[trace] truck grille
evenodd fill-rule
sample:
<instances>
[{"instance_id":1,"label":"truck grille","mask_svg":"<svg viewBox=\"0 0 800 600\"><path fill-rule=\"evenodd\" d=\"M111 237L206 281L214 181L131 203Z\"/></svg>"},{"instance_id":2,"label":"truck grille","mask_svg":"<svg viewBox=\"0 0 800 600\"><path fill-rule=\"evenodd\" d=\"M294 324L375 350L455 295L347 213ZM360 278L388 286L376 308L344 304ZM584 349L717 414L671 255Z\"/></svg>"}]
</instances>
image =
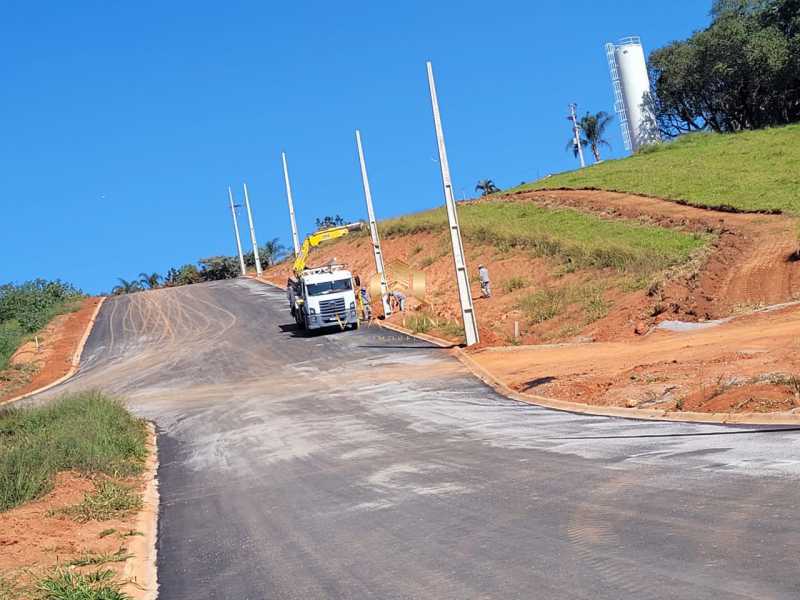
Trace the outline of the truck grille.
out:
<instances>
[{"instance_id":1,"label":"truck grille","mask_svg":"<svg viewBox=\"0 0 800 600\"><path fill-rule=\"evenodd\" d=\"M339 299L324 300L320 301L320 315L322 320L326 322L337 322L337 315L342 321L346 320L345 303L344 298L337 298Z\"/></svg>"}]
</instances>

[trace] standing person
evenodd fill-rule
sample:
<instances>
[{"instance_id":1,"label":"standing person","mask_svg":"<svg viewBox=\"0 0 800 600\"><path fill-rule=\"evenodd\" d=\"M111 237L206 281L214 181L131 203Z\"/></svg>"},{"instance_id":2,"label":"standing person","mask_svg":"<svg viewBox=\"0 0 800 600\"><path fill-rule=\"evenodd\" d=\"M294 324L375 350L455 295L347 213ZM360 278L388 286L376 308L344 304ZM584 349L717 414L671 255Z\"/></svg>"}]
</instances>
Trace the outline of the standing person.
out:
<instances>
[{"instance_id":1,"label":"standing person","mask_svg":"<svg viewBox=\"0 0 800 600\"><path fill-rule=\"evenodd\" d=\"M372 317L371 306L371 298L368 291L365 287L360 287L360 297L364 315L364 320L370 321Z\"/></svg>"},{"instance_id":2,"label":"standing person","mask_svg":"<svg viewBox=\"0 0 800 600\"><path fill-rule=\"evenodd\" d=\"M489 271L483 264L479 264L478 271L480 282L482 296L485 298L491 298L491 293Z\"/></svg>"}]
</instances>

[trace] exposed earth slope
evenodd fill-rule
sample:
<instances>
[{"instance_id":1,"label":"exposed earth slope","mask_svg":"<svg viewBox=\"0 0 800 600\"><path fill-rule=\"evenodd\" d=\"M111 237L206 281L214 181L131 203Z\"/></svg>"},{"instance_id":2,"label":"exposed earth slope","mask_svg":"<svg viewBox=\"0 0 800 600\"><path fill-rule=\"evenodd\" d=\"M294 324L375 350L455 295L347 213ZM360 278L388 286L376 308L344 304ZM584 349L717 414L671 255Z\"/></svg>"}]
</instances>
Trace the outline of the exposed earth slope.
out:
<instances>
[{"instance_id":1,"label":"exposed earth slope","mask_svg":"<svg viewBox=\"0 0 800 600\"><path fill-rule=\"evenodd\" d=\"M793 337L780 335L763 338L750 354L745 343L705 343L688 363L670 349L662 332L647 340L648 347L657 355L663 342L663 356L659 360L632 355L609 370L601 362L616 342L633 342L665 322L705 323L712 320L727 319L800 298L800 264L796 234L798 219L787 215L743 214L697 208L657 199L613 192L551 190L520 192L461 205L468 212L473 206L504 204L520 212L528 205L557 212L568 208L606 220L674 230L708 239L707 245L678 265L642 273L621 268L572 265L561 257L542 256L523 244L501 248L474 226L464 225L468 263L474 269L480 262L489 266L494 283L494 296L488 300L480 298L477 282L473 282L473 295L481 329L482 347L515 345L525 346L562 342L579 344L574 353L581 361L571 373L562 373L559 353L545 349L478 357L487 368L497 367L496 375L516 388L560 372L559 380L537 388L536 394L602 405L655 407L670 410L758 412L794 410L800 403L792 383L800 374ZM403 263L426 273L426 294L409 313L391 318L411 328L458 340L458 306L446 233L402 219L389 221L381 227L390 233L383 240L385 260ZM346 263L366 279L375 272L368 239L358 236L319 249L311 256L317 265L333 260ZM779 333L793 331L797 306L767 316L756 314L749 319L755 332L762 326ZM286 282L287 263L271 268L266 275L277 283ZM515 321L520 326L521 338L513 339ZM719 324L722 331L733 325Z\"/></svg>"}]
</instances>

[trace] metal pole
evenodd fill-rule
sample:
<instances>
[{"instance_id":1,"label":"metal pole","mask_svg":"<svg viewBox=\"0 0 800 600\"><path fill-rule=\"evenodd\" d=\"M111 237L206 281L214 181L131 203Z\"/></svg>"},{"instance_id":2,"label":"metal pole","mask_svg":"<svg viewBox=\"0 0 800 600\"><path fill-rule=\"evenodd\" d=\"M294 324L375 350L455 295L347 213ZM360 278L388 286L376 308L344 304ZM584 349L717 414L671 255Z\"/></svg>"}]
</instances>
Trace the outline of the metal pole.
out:
<instances>
[{"instance_id":1,"label":"metal pole","mask_svg":"<svg viewBox=\"0 0 800 600\"><path fill-rule=\"evenodd\" d=\"M257 276L261 276L263 272L259 254L254 225L249 198L248 189L246 183L243 183L243 188L245 203L249 224L251 241L252 243Z\"/></svg>"},{"instance_id":2,"label":"metal pole","mask_svg":"<svg viewBox=\"0 0 800 600\"><path fill-rule=\"evenodd\" d=\"M467 346L473 345L479 342L479 335L476 315L474 310L469 283L469 279L460 230L447 157L433 73L432 64L428 60L427 68L434 122L438 144L439 158L453 251L454 264Z\"/></svg>"},{"instance_id":3,"label":"metal pole","mask_svg":"<svg viewBox=\"0 0 800 600\"><path fill-rule=\"evenodd\" d=\"M298 256L300 252L300 247L296 222L295 217L291 187L289 178L287 161L285 152L281 152L284 174L286 191L288 203L290 218L292 233L292 238L295 257Z\"/></svg>"},{"instance_id":4,"label":"metal pole","mask_svg":"<svg viewBox=\"0 0 800 600\"><path fill-rule=\"evenodd\" d=\"M577 149L580 162L581 168L585 168L585 162L581 144L580 141L580 135L579 133L580 129L577 123L576 110L577 106L574 102L569 105L570 113L570 117L573 124L574 142Z\"/></svg>"},{"instance_id":5,"label":"metal pole","mask_svg":"<svg viewBox=\"0 0 800 600\"><path fill-rule=\"evenodd\" d=\"M230 186L228 186L228 192L234 228L240 266L242 276L246 275L246 268L242 251L239 230L233 197L233 195Z\"/></svg>"},{"instance_id":6,"label":"metal pole","mask_svg":"<svg viewBox=\"0 0 800 600\"><path fill-rule=\"evenodd\" d=\"M362 145L360 131L357 129L355 133L360 164L363 185L367 208L370 232L372 241L376 270L380 280L380 285L381 297L385 317L391 316L392 312L388 297L388 286L385 273L378 229L373 207L371 192L368 177Z\"/></svg>"}]
</instances>

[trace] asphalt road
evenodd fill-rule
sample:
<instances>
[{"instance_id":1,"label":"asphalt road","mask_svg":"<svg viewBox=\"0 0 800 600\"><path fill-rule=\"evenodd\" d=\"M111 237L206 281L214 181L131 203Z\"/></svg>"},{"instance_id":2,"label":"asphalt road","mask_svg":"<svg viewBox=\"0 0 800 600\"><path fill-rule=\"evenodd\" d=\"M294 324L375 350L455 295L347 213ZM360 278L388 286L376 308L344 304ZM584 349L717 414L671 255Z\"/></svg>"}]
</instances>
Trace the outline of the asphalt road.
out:
<instances>
[{"instance_id":1,"label":"asphalt road","mask_svg":"<svg viewBox=\"0 0 800 600\"><path fill-rule=\"evenodd\" d=\"M161 507L157 550L161 599L453 598L637 598L799 598L800 592L800 533L797 510L800 475L800 432L630 421L555 412L507 400L474 378L445 351L376 327L304 338L295 331L282 292L251 281L237 280L109 298L88 341L80 374L60 390L95 386L126 395L136 412L157 422L159 434Z\"/></svg>"}]
</instances>

